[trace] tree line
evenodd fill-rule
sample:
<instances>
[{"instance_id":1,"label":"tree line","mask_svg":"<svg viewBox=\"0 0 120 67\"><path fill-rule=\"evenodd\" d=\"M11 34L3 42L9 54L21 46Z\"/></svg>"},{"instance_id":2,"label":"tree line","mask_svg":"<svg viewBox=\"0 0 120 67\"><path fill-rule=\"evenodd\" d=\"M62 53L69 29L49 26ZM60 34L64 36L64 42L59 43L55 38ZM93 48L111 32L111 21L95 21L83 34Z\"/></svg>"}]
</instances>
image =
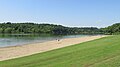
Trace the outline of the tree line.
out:
<instances>
[{"instance_id":1,"label":"tree line","mask_svg":"<svg viewBox=\"0 0 120 67\"><path fill-rule=\"evenodd\" d=\"M114 34L120 34L120 23L116 23L112 25L104 28L101 28L102 32L105 34L111 34L109 35Z\"/></svg>"},{"instance_id":2,"label":"tree line","mask_svg":"<svg viewBox=\"0 0 120 67\"><path fill-rule=\"evenodd\" d=\"M60 25L48 24L44 24L30 23L14 23L9 22L5 23L0 23L0 33L9 33L13 34L11 33L17 34L17 33L21 34L32 33L38 33L38 34L42 33L57 34L98 34L102 33L101 29L99 29L95 27L81 27L83 28L75 27L67 27Z\"/></svg>"}]
</instances>

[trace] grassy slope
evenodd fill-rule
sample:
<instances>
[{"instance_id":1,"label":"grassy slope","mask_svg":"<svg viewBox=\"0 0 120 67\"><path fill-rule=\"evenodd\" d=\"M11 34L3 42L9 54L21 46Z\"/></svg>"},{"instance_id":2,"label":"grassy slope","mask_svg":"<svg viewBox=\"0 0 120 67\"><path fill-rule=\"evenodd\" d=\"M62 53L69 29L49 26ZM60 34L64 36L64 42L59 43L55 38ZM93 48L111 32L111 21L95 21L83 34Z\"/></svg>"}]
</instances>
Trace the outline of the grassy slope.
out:
<instances>
[{"instance_id":1,"label":"grassy slope","mask_svg":"<svg viewBox=\"0 0 120 67\"><path fill-rule=\"evenodd\" d=\"M16 59L9 60L0 62L0 67L119 67L120 65L120 37L119 35L117 36L112 36L99 39L96 40L83 43L71 46L59 49L46 52L29 56Z\"/></svg>"}]
</instances>

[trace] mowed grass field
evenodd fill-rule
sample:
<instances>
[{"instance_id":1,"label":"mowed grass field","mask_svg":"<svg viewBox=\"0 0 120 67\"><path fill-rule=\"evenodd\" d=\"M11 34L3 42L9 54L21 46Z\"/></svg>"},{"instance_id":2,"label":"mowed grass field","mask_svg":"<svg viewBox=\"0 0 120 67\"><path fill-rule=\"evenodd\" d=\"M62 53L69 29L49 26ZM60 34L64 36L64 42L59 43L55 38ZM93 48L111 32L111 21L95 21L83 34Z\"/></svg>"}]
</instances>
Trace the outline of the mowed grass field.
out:
<instances>
[{"instance_id":1,"label":"mowed grass field","mask_svg":"<svg viewBox=\"0 0 120 67\"><path fill-rule=\"evenodd\" d=\"M0 67L120 67L120 35L113 35L115 36L110 36L95 40L74 45L67 47L54 50L46 52L33 55L20 58L10 60L2 61L0 63Z\"/></svg>"}]
</instances>

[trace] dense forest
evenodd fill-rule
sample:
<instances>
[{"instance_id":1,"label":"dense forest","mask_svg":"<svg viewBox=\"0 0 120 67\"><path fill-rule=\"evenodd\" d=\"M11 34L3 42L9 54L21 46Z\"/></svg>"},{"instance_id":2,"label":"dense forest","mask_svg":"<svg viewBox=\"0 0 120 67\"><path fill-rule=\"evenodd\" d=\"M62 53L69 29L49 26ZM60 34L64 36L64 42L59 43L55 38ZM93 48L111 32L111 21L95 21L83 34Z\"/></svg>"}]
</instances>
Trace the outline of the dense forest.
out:
<instances>
[{"instance_id":1,"label":"dense forest","mask_svg":"<svg viewBox=\"0 0 120 67\"><path fill-rule=\"evenodd\" d=\"M3 34L9 33L12 34L33 34L31 33L41 34L45 33L50 34L120 34L120 23L117 23L107 27L99 29L95 27L80 27L82 28L78 27L67 27L60 25L48 24L44 24L30 23L14 23L9 22L5 23L0 23L0 33Z\"/></svg>"},{"instance_id":2,"label":"dense forest","mask_svg":"<svg viewBox=\"0 0 120 67\"><path fill-rule=\"evenodd\" d=\"M42 33L57 34L101 34L102 33L101 29L99 29L95 27L84 27L80 28L76 27L67 27L60 25L48 24L44 24L30 23L14 23L9 22L5 23L0 23L0 33L5 33L18 34L16 33L21 34L32 33L36 33L41 34Z\"/></svg>"},{"instance_id":3,"label":"dense forest","mask_svg":"<svg viewBox=\"0 0 120 67\"><path fill-rule=\"evenodd\" d=\"M112 25L104 28L101 28L101 29L104 33L105 34L120 34L120 23L116 23Z\"/></svg>"}]
</instances>

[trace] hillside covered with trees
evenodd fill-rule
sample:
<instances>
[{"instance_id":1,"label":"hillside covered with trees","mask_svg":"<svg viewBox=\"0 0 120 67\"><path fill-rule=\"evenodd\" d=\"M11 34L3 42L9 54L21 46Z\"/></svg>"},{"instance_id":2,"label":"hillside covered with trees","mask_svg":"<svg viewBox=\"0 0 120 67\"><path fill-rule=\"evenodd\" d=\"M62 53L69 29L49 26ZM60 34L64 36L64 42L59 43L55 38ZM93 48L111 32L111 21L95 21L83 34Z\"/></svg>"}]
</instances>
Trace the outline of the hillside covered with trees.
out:
<instances>
[{"instance_id":1,"label":"hillside covered with trees","mask_svg":"<svg viewBox=\"0 0 120 67\"><path fill-rule=\"evenodd\" d=\"M29 23L14 23L8 22L6 23L0 23L0 33L9 33L13 34L11 33L17 34L17 33L21 34L32 33L38 33L38 34L42 33L57 34L100 34L101 32L101 30L95 27L85 27L81 28L75 27L66 27L61 25L47 24L43 24Z\"/></svg>"},{"instance_id":2,"label":"hillside covered with trees","mask_svg":"<svg viewBox=\"0 0 120 67\"><path fill-rule=\"evenodd\" d=\"M104 28L101 28L101 29L104 33L105 34L120 34L120 23L116 23L112 25Z\"/></svg>"}]
</instances>

